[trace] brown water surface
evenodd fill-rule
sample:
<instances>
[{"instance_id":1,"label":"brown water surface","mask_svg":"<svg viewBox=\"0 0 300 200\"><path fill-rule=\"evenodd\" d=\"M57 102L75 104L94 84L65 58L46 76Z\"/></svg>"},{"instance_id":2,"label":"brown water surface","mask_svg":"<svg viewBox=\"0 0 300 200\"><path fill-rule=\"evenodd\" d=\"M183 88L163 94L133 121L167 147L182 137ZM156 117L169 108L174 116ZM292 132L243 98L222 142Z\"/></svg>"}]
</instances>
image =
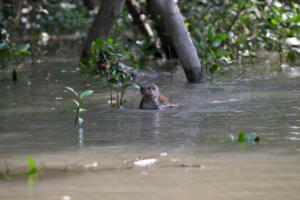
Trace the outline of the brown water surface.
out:
<instances>
[{"instance_id":1,"label":"brown water surface","mask_svg":"<svg viewBox=\"0 0 300 200\"><path fill-rule=\"evenodd\" d=\"M131 88L126 95L129 101L124 110L113 109L107 104L108 92L101 81L91 76L87 77L81 76L74 60L60 60L46 59L22 73L21 80L16 84L5 81L1 82L0 115L0 171L5 172L5 161L12 173L28 170L27 157L31 156L42 170L33 186L29 186L27 176L9 181L0 180L0 200L27 199L39 200L70 199L74 200L85 199L150 199L223 199L262 199L266 200L299 199L300 193L300 78L287 73L257 74L246 73L241 77L219 82L207 82L200 84L188 84L180 73L174 76L172 82L167 72L153 81L159 84L166 96L170 97L180 105L179 109L160 111L145 111L137 109L140 98L139 92ZM93 89L95 93L87 101L86 106L89 110L86 116L86 120L80 132L74 125L73 116L69 113L59 116L60 112L66 107L72 106L71 95L63 87L70 86L77 90ZM248 133L255 133L263 139L258 143L240 143L223 141L239 134L239 130ZM137 157L159 159L152 167L132 167L132 163ZM97 163L98 167L86 168L85 164ZM47 81L49 71L51 78Z\"/></svg>"}]
</instances>

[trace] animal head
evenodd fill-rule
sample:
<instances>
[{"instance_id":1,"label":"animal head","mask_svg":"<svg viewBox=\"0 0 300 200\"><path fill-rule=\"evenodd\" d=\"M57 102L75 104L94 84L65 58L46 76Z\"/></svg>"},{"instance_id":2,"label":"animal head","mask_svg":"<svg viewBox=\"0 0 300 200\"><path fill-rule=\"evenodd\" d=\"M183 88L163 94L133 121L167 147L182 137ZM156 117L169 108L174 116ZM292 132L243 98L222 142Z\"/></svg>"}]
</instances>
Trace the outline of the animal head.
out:
<instances>
[{"instance_id":1,"label":"animal head","mask_svg":"<svg viewBox=\"0 0 300 200\"><path fill-rule=\"evenodd\" d=\"M140 87L140 89L142 96L150 96L155 98L159 96L160 92L158 86L156 84L152 83L147 83L149 84L144 85L146 86Z\"/></svg>"}]
</instances>

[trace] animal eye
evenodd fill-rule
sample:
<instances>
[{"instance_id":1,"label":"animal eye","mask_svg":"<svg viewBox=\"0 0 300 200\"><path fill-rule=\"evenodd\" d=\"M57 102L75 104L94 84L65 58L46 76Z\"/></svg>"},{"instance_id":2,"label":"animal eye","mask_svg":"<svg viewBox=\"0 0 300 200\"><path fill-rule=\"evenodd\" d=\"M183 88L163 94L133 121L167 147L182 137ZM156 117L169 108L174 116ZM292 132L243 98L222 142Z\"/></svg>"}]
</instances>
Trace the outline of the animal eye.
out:
<instances>
[{"instance_id":1,"label":"animal eye","mask_svg":"<svg viewBox=\"0 0 300 200\"><path fill-rule=\"evenodd\" d=\"M151 87L146 88L149 90L151 90Z\"/></svg>"}]
</instances>

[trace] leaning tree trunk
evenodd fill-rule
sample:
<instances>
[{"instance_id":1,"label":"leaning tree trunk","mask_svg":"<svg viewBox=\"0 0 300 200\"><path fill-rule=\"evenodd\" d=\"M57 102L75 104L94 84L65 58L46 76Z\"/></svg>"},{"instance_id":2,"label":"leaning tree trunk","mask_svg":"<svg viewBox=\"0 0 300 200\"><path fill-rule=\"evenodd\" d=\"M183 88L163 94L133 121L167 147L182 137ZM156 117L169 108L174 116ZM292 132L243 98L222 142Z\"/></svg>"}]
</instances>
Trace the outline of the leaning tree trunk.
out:
<instances>
[{"instance_id":1,"label":"leaning tree trunk","mask_svg":"<svg viewBox=\"0 0 300 200\"><path fill-rule=\"evenodd\" d=\"M91 45L92 42L99 38L103 39L103 40L107 39L108 35L113 27L115 20L121 15L125 0L106 0L102 2L102 4L101 8L100 8L92 26L89 32L88 37L84 45L83 50L81 57L83 58L86 57L90 57L91 53L90 49Z\"/></svg>"},{"instance_id":2,"label":"leaning tree trunk","mask_svg":"<svg viewBox=\"0 0 300 200\"><path fill-rule=\"evenodd\" d=\"M154 34L150 26L145 20L146 17L143 14L140 7L138 2L135 0L126 0L126 4L127 8L133 19L133 23L137 25L137 26L141 32L148 40L153 42L155 41L154 36Z\"/></svg>"},{"instance_id":3,"label":"leaning tree trunk","mask_svg":"<svg viewBox=\"0 0 300 200\"><path fill-rule=\"evenodd\" d=\"M151 12L152 17L158 25L162 27L164 33L162 33L167 39L170 43L170 44L174 49L177 55L180 60L186 75L188 81L193 82L200 82L202 74L201 69L201 65L197 53L196 48L195 48L189 35L183 19L181 15L178 7L174 0L147 0L148 7Z\"/></svg>"}]
</instances>

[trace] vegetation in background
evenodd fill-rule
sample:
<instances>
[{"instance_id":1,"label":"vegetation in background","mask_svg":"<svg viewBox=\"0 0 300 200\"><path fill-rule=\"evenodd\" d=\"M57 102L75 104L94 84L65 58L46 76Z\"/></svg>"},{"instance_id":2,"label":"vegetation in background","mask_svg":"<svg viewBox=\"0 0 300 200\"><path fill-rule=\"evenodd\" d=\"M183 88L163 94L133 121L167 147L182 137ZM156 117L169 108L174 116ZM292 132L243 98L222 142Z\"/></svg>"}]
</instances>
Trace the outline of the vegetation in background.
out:
<instances>
[{"instance_id":1,"label":"vegetation in background","mask_svg":"<svg viewBox=\"0 0 300 200\"><path fill-rule=\"evenodd\" d=\"M23 62L25 57L31 54L30 53L28 50L29 45L25 44L16 44L8 40L2 40L0 44L0 58L1 62L0 65L0 69L3 69L10 66L15 66L14 71L13 69L12 77L14 81L17 81L17 76L16 67Z\"/></svg>"},{"instance_id":2,"label":"vegetation in background","mask_svg":"<svg viewBox=\"0 0 300 200\"><path fill-rule=\"evenodd\" d=\"M75 103L76 107L74 108L68 108L64 109L61 113L62 114L66 112L71 112L75 113L75 117L74 122L76 126L77 122L81 126L84 121L84 119L82 115L83 113L89 111L86 109L82 107L86 104L85 103L83 100L92 94L94 92L91 90L87 90L81 93L76 92L73 88L69 87L64 87L68 90L71 91L74 96L74 98L72 98L72 101Z\"/></svg>"},{"instance_id":3,"label":"vegetation in background","mask_svg":"<svg viewBox=\"0 0 300 200\"><path fill-rule=\"evenodd\" d=\"M36 1L24 0L22 1L14 1L8 2L6 1L2 4L0 14L0 20L2 24L0 26L0 39L3 38L3 34L7 34L12 41L18 43L24 43L30 44L29 48L34 58L42 54L48 44L50 37L55 40L59 36L65 34L81 35L87 31L88 25L92 22L89 14L83 5L83 1L81 0L46 1Z\"/></svg>"},{"instance_id":4,"label":"vegetation in background","mask_svg":"<svg viewBox=\"0 0 300 200\"><path fill-rule=\"evenodd\" d=\"M110 102L111 106L115 106L118 108L123 108L123 103L127 101L124 97L127 89L131 87L139 89L139 85L130 82L133 78L131 73L137 69L135 68L130 68L120 61L125 60L129 60L132 54L132 52L127 51L122 48L119 44L114 42L113 39L110 38L105 41L101 39L98 39L92 43L91 48L92 56L91 58L80 60L83 67L84 73L88 72L98 66L102 71L102 75L105 79L105 87L109 87L110 93ZM116 93L116 98L113 98L113 91L117 92ZM113 103L113 99L116 99L116 104Z\"/></svg>"},{"instance_id":5,"label":"vegetation in background","mask_svg":"<svg viewBox=\"0 0 300 200\"><path fill-rule=\"evenodd\" d=\"M3 69L6 67L13 65L17 65L21 63L24 60L25 56L29 55L30 53L28 50L29 46L26 44L16 44L11 42L7 40L2 40L0 44L0 51L1 65L1 69Z\"/></svg>"},{"instance_id":6,"label":"vegetation in background","mask_svg":"<svg viewBox=\"0 0 300 200\"><path fill-rule=\"evenodd\" d=\"M285 43L286 38L299 37L300 9L293 1L288 5L275 0L271 1L248 0L230 1L207 1L207 3L194 0L190 1L186 0L179 0L178 3L185 18L186 24L190 32L193 41L197 49L202 65L206 67L210 73L220 72L223 73L222 64L230 63L236 61L247 61L262 55L258 55L258 50L277 51L290 62L295 62L295 51ZM283 62L281 55L278 62Z\"/></svg>"},{"instance_id":7,"label":"vegetation in background","mask_svg":"<svg viewBox=\"0 0 300 200\"><path fill-rule=\"evenodd\" d=\"M262 56L262 52L279 52L278 63L287 62L291 64L296 62L297 52L286 40L292 38L299 40L300 6L293 1L265 0L213 1L185 0L177 0L178 4L193 42L197 50L202 65L207 73L218 75L222 74L226 71L224 65L234 62L242 63L252 61L256 58ZM2 40L6 34L12 43L25 43L33 57L41 55L50 39L54 39L63 34L86 35L88 26L92 23L96 9L89 13L81 0L45 1L34 1L24 0L22 1L5 1L0 6L1 10L0 15L0 19L2 23L0 26L0 38ZM136 26L132 23L133 19L125 8L121 17L115 25L114 31L111 32L111 37L121 45L134 52L135 65L140 66L145 66L148 60L153 59L154 52L150 42L137 30ZM152 27L156 38L158 38L146 10L146 1L139 0L141 8L147 17L146 20Z\"/></svg>"}]
</instances>

